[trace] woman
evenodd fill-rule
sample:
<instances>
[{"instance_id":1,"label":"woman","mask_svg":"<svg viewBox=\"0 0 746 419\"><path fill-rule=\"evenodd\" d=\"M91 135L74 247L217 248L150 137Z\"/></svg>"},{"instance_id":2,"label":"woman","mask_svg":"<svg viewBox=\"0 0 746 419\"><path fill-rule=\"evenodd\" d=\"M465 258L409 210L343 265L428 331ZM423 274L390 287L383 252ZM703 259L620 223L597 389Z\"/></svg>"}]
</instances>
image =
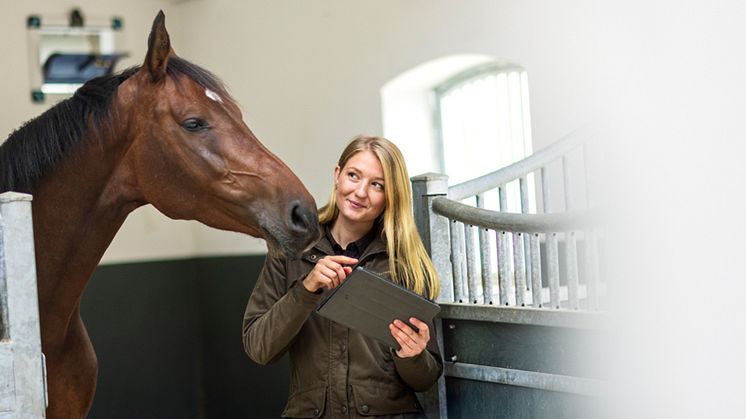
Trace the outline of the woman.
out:
<instances>
[{"instance_id":1,"label":"woman","mask_svg":"<svg viewBox=\"0 0 746 419\"><path fill-rule=\"evenodd\" d=\"M314 247L299 259L291 260L268 256L246 309L243 325L243 339L246 353L259 364L272 363L289 350L291 374L289 398L282 417L359 417L421 418L425 417L414 393L428 390L442 373L442 361L430 326L415 318L409 319L419 332L397 319L388 327L400 347L392 348L315 314L315 309L322 298L341 283L351 271L351 265L359 264L431 299L439 293L438 278L416 230L412 213L411 189L404 160L396 145L381 137L358 136L345 148L334 171L334 184L329 202L320 211L320 219L324 233Z\"/></svg>"}]
</instances>

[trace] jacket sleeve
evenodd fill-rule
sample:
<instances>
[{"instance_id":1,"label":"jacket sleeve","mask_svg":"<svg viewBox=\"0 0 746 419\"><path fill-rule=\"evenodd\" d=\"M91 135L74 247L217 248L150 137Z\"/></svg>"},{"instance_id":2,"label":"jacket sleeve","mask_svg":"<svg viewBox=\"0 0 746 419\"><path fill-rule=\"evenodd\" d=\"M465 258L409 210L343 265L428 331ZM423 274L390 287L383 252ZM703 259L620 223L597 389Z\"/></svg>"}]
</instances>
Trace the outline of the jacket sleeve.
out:
<instances>
[{"instance_id":1,"label":"jacket sleeve","mask_svg":"<svg viewBox=\"0 0 746 419\"><path fill-rule=\"evenodd\" d=\"M404 382L416 392L423 392L428 390L438 379L442 373L443 369L443 362L442 357L438 348L436 331L432 324L430 324L430 337L426 350L416 356L408 358L401 358L397 356L395 351L391 349L394 362L397 372Z\"/></svg>"},{"instance_id":2,"label":"jacket sleeve","mask_svg":"<svg viewBox=\"0 0 746 419\"><path fill-rule=\"evenodd\" d=\"M245 311L242 330L244 348L249 357L256 362L263 365L273 362L280 358L291 345L303 325L315 308L320 298L320 294L311 293L303 287L300 278L292 283L291 287L287 290L286 267L285 260L268 256L250 298Z\"/></svg>"}]
</instances>

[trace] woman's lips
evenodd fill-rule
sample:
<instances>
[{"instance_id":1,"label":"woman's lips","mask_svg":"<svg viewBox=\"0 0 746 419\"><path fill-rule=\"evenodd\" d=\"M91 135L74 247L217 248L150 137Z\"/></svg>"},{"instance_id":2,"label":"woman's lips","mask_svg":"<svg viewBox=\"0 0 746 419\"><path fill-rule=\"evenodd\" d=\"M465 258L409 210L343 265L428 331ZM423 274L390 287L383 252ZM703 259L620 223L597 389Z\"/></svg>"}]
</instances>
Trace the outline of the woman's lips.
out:
<instances>
[{"instance_id":1,"label":"woman's lips","mask_svg":"<svg viewBox=\"0 0 746 419\"><path fill-rule=\"evenodd\" d=\"M352 208L359 209L365 208L365 206L361 204L351 200L348 200L348 202Z\"/></svg>"}]
</instances>

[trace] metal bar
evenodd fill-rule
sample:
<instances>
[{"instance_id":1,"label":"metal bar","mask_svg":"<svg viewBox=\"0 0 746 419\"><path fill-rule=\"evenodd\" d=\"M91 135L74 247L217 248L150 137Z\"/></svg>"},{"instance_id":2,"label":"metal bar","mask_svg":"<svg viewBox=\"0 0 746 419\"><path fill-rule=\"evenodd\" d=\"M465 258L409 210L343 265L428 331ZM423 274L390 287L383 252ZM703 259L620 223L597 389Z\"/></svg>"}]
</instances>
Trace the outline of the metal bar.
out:
<instances>
[{"instance_id":1,"label":"metal bar","mask_svg":"<svg viewBox=\"0 0 746 419\"><path fill-rule=\"evenodd\" d=\"M445 375L449 377L522 387L596 397L608 395L607 383L600 380L578 377L544 373L463 363L445 362Z\"/></svg>"},{"instance_id":2,"label":"metal bar","mask_svg":"<svg viewBox=\"0 0 746 419\"><path fill-rule=\"evenodd\" d=\"M548 233L546 242L547 252L547 262L548 278L550 293L550 303L552 308L560 308L559 273L558 239L557 237L557 233Z\"/></svg>"},{"instance_id":3,"label":"metal bar","mask_svg":"<svg viewBox=\"0 0 746 419\"><path fill-rule=\"evenodd\" d=\"M542 203L543 213L547 214L551 212L550 193L550 189L548 175L548 170L546 166L540 168L541 177L542 199Z\"/></svg>"},{"instance_id":4,"label":"metal bar","mask_svg":"<svg viewBox=\"0 0 746 419\"><path fill-rule=\"evenodd\" d=\"M585 208L590 208L591 203L590 198L591 198L590 193L590 189L588 173L588 144L583 144L582 147L583 158L583 162L585 190Z\"/></svg>"},{"instance_id":5,"label":"metal bar","mask_svg":"<svg viewBox=\"0 0 746 419\"><path fill-rule=\"evenodd\" d=\"M569 308L575 310L579 309L579 297L578 292L579 284L578 271L577 248L575 232L571 231L571 232L566 233L566 250L565 254L566 258L566 268L568 292Z\"/></svg>"},{"instance_id":6,"label":"metal bar","mask_svg":"<svg viewBox=\"0 0 746 419\"><path fill-rule=\"evenodd\" d=\"M596 235L592 230L586 230L584 241L585 247L586 268L587 276L586 280L587 288L587 309L591 311L598 310L598 283L599 279L598 272L598 259Z\"/></svg>"},{"instance_id":7,"label":"metal bar","mask_svg":"<svg viewBox=\"0 0 746 419\"><path fill-rule=\"evenodd\" d=\"M506 185L501 185L498 187L499 205L499 211L502 212L507 212L507 203L506 190L505 192Z\"/></svg>"},{"instance_id":8,"label":"metal bar","mask_svg":"<svg viewBox=\"0 0 746 419\"><path fill-rule=\"evenodd\" d=\"M530 235L531 257L531 270L532 274L531 278L532 288L532 303L533 307L540 308L543 306L542 297L542 280L541 273L540 250L540 240L538 232Z\"/></svg>"},{"instance_id":9,"label":"metal bar","mask_svg":"<svg viewBox=\"0 0 746 419\"><path fill-rule=\"evenodd\" d=\"M478 294L479 280L477 276L476 261L476 253L474 248L475 236L474 232L475 226L464 224L464 225L466 259L468 294L469 301L474 304L478 304Z\"/></svg>"},{"instance_id":10,"label":"metal bar","mask_svg":"<svg viewBox=\"0 0 746 419\"><path fill-rule=\"evenodd\" d=\"M517 162L493 172L465 182L448 187L448 196L452 199L459 201L486 191L492 190L501 185L525 175L541 167L545 166L559 157L569 152L587 140L592 134L590 130L582 128L547 147ZM543 177L542 184L546 184Z\"/></svg>"},{"instance_id":11,"label":"metal bar","mask_svg":"<svg viewBox=\"0 0 746 419\"><path fill-rule=\"evenodd\" d=\"M454 220L450 222L451 242L451 253L454 287L454 302L464 302L465 298L464 293L464 271L463 267L464 263L464 252L463 248L464 244L463 235L463 229L460 222Z\"/></svg>"},{"instance_id":12,"label":"metal bar","mask_svg":"<svg viewBox=\"0 0 746 419\"><path fill-rule=\"evenodd\" d=\"M454 291L450 253L451 252L449 228L449 220L445 217L435 214L432 209L432 202L435 197L443 197L447 194L448 184L448 176L429 173L411 178L413 199L414 214L416 225L425 247L430 256L440 280L440 292L436 301L443 301L450 302L454 301Z\"/></svg>"},{"instance_id":13,"label":"metal bar","mask_svg":"<svg viewBox=\"0 0 746 419\"><path fill-rule=\"evenodd\" d=\"M43 366L41 352L41 337L39 323L38 299L32 215L32 195L10 192L0 193L0 210L3 226L3 254L6 285L6 300L8 311L7 323L9 339L0 344L0 390L12 389L13 393L0 392L0 405L4 405L0 411L7 413L10 409L5 404L9 396L13 402L11 416L16 417L44 418L46 402Z\"/></svg>"},{"instance_id":14,"label":"metal bar","mask_svg":"<svg viewBox=\"0 0 746 419\"><path fill-rule=\"evenodd\" d=\"M491 268L492 254L492 243L491 236L488 229L483 228L479 228L480 255L482 287L483 291L483 304L493 304L494 295L493 292L493 284ZM484 194L480 194L476 196L477 208L484 208Z\"/></svg>"},{"instance_id":15,"label":"metal bar","mask_svg":"<svg viewBox=\"0 0 746 419\"><path fill-rule=\"evenodd\" d=\"M501 231L497 232L498 250L497 248L498 257L498 271L499 293L499 305L509 305L510 281L510 272L507 244L505 231Z\"/></svg>"},{"instance_id":16,"label":"metal bar","mask_svg":"<svg viewBox=\"0 0 746 419\"><path fill-rule=\"evenodd\" d=\"M428 390L421 394L421 398L423 409L428 418L447 419L446 386L445 378L442 374L437 380L437 384L433 386ZM442 320L436 317L433 321L434 330L433 334L436 338L436 340L440 353L444 353L443 334Z\"/></svg>"},{"instance_id":17,"label":"metal bar","mask_svg":"<svg viewBox=\"0 0 746 419\"><path fill-rule=\"evenodd\" d=\"M563 187L565 206L565 211L568 211L570 208L570 189L569 184L570 184L568 163L568 159L567 155L563 155L561 159L562 166L563 182Z\"/></svg>"},{"instance_id":18,"label":"metal bar","mask_svg":"<svg viewBox=\"0 0 746 419\"><path fill-rule=\"evenodd\" d=\"M501 230L513 232L537 232L544 233L573 230L581 230L592 225L598 224L596 212L588 210L574 211L566 213L548 214L523 214L503 213L475 207L463 204L444 197L434 197L432 203L433 212L448 218L494 230Z\"/></svg>"},{"instance_id":19,"label":"metal bar","mask_svg":"<svg viewBox=\"0 0 746 419\"><path fill-rule=\"evenodd\" d=\"M521 214L528 214L530 211L528 188L528 180L526 176L522 176L519 181L521 201ZM531 249L529 241L524 239L523 238L524 254L525 278L532 279ZM531 283L530 279L527 283L526 291L530 291L531 287Z\"/></svg>"},{"instance_id":20,"label":"metal bar","mask_svg":"<svg viewBox=\"0 0 746 419\"><path fill-rule=\"evenodd\" d=\"M510 265L511 261L509 257L509 248L508 237L505 231L502 231L497 234L498 246L498 262L500 305L509 305L509 300L511 277L512 270ZM499 206L500 212L507 212L507 200L506 196L505 185L498 186Z\"/></svg>"},{"instance_id":21,"label":"metal bar","mask_svg":"<svg viewBox=\"0 0 746 419\"><path fill-rule=\"evenodd\" d=\"M515 284L516 305L521 306L525 306L524 297L526 293L526 275L524 251L524 240L523 233L513 233L513 247Z\"/></svg>"},{"instance_id":22,"label":"metal bar","mask_svg":"<svg viewBox=\"0 0 746 419\"><path fill-rule=\"evenodd\" d=\"M4 230L2 214L0 210L0 342L10 339L9 332L8 308L7 293L7 285L5 264L4 237Z\"/></svg>"},{"instance_id":23,"label":"metal bar","mask_svg":"<svg viewBox=\"0 0 746 419\"><path fill-rule=\"evenodd\" d=\"M468 320L498 323L505 323L577 329L600 330L606 330L609 326L609 316L601 312L587 312L561 309L557 310L550 310L528 307L510 307L477 305L453 303L440 303L441 310L437 317L444 319L453 320Z\"/></svg>"}]
</instances>

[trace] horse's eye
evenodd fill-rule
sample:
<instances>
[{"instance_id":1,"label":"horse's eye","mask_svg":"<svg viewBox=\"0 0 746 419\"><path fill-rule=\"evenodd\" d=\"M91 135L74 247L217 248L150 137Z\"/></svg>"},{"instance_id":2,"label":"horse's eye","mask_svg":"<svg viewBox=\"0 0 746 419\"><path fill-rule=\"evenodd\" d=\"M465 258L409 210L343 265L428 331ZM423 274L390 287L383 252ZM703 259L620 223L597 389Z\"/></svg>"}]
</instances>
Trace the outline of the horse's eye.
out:
<instances>
[{"instance_id":1,"label":"horse's eye","mask_svg":"<svg viewBox=\"0 0 746 419\"><path fill-rule=\"evenodd\" d=\"M197 132L209 128L208 124L204 121L200 119L196 118L189 118L182 122L181 126L188 131L193 132Z\"/></svg>"}]
</instances>

